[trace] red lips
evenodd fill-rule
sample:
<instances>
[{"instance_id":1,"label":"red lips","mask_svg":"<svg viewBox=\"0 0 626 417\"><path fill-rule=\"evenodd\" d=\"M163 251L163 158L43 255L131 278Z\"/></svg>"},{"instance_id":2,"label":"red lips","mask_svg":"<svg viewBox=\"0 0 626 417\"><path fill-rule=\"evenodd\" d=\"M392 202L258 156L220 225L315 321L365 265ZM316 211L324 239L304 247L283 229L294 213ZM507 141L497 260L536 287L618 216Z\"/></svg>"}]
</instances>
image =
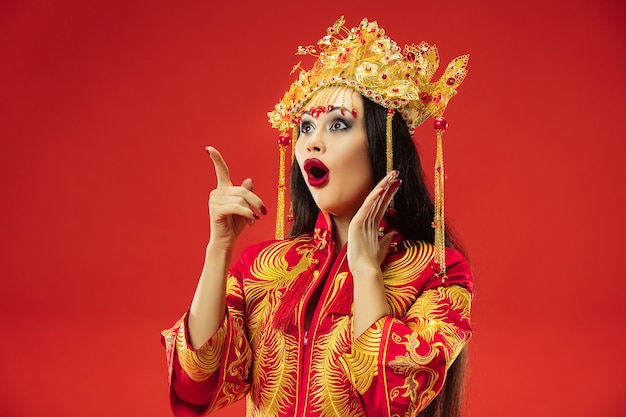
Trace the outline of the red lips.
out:
<instances>
[{"instance_id":1,"label":"red lips","mask_svg":"<svg viewBox=\"0 0 626 417\"><path fill-rule=\"evenodd\" d=\"M314 186L321 186L325 184L328 180L329 176L329 170L320 160L315 158L305 160L303 165L304 169L307 174L307 178L309 185Z\"/></svg>"}]
</instances>

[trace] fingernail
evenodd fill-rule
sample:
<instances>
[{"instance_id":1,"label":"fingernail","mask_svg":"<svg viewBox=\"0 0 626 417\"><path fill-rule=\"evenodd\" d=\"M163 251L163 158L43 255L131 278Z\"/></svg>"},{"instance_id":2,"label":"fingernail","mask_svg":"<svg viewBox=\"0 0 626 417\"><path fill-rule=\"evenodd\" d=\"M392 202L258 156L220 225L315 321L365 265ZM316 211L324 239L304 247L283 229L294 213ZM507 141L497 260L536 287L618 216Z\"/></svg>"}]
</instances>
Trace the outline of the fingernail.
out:
<instances>
[{"instance_id":1,"label":"fingernail","mask_svg":"<svg viewBox=\"0 0 626 417\"><path fill-rule=\"evenodd\" d=\"M390 176L388 180L388 183L392 183L398 176L399 175L399 171L397 170L393 170L392 172L391 170Z\"/></svg>"},{"instance_id":2,"label":"fingernail","mask_svg":"<svg viewBox=\"0 0 626 417\"><path fill-rule=\"evenodd\" d=\"M253 217L257 220L261 219L260 218L256 213L253 213Z\"/></svg>"},{"instance_id":3,"label":"fingernail","mask_svg":"<svg viewBox=\"0 0 626 417\"><path fill-rule=\"evenodd\" d=\"M385 188L381 188L379 191L379 196L381 196L385 193L386 189Z\"/></svg>"},{"instance_id":4,"label":"fingernail","mask_svg":"<svg viewBox=\"0 0 626 417\"><path fill-rule=\"evenodd\" d=\"M206 146L205 149L206 152L210 154L209 150L209 146Z\"/></svg>"},{"instance_id":5,"label":"fingernail","mask_svg":"<svg viewBox=\"0 0 626 417\"><path fill-rule=\"evenodd\" d=\"M260 210L263 215L267 215L267 210L264 205L263 205Z\"/></svg>"},{"instance_id":6,"label":"fingernail","mask_svg":"<svg viewBox=\"0 0 626 417\"><path fill-rule=\"evenodd\" d=\"M395 179L392 185L393 187L398 188L399 188L402 182L402 179L398 178L396 179Z\"/></svg>"}]
</instances>

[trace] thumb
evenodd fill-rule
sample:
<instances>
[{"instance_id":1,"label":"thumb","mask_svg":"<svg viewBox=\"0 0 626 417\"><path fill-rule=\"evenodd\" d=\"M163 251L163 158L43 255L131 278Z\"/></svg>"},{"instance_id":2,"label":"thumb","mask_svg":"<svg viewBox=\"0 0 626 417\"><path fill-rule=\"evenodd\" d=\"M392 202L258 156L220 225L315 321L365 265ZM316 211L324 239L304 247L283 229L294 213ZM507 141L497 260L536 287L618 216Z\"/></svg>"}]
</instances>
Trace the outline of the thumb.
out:
<instances>
[{"instance_id":1,"label":"thumb","mask_svg":"<svg viewBox=\"0 0 626 417\"><path fill-rule=\"evenodd\" d=\"M253 182L251 178L247 178L242 182L241 186L245 188L249 191L253 191Z\"/></svg>"},{"instance_id":2,"label":"thumb","mask_svg":"<svg viewBox=\"0 0 626 417\"><path fill-rule=\"evenodd\" d=\"M387 254L389 248L393 240L399 233L395 231L392 231L385 234L379 241L379 265L383 262Z\"/></svg>"}]
</instances>

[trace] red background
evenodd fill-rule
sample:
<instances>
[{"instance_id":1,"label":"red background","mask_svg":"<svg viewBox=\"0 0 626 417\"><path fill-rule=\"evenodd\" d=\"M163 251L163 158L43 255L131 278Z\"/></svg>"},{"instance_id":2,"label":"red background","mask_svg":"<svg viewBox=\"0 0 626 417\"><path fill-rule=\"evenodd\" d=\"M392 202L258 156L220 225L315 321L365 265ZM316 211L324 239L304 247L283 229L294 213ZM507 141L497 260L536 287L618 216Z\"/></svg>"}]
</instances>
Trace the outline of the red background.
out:
<instances>
[{"instance_id":1,"label":"red background","mask_svg":"<svg viewBox=\"0 0 626 417\"><path fill-rule=\"evenodd\" d=\"M276 134L266 121L266 115L288 86L297 45L315 43L341 13L352 27L364 17L377 21L398 44L426 41L438 44L444 65L457 55L470 52L469 75L446 113L451 125L446 135L447 213L468 246L477 284L473 321L476 333L471 345L469 416L614 416L626 414L623 376L626 371L624 309L625 275L623 271L625 129L624 125L626 13L621 0L499 2L490 0L397 3L365 2L234 2L110 1L105 2L13 0L0 4L0 231L0 323L2 330L0 380L0 416L168 416L165 360L158 333L181 316L190 301L201 266L207 234L206 200L216 180L203 146L211 143L223 152L236 182L251 175L271 214L243 235L241 245L272 237L277 166ZM433 160L434 137L430 124L416 133L428 172ZM241 402L216 415L244 415Z\"/></svg>"}]
</instances>

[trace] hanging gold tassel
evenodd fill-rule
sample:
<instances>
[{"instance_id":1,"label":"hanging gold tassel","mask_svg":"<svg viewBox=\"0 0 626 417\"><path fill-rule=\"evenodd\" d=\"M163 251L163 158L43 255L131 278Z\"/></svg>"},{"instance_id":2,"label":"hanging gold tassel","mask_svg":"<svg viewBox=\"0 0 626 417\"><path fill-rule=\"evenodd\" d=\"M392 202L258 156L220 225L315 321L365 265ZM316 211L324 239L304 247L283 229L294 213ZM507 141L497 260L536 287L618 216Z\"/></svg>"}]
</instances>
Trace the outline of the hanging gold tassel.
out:
<instances>
[{"instance_id":1,"label":"hanging gold tassel","mask_svg":"<svg viewBox=\"0 0 626 417\"><path fill-rule=\"evenodd\" d=\"M391 108L387 109L386 126L386 173L392 172L393 168L393 153L392 130L392 123L395 110ZM394 204L393 197L389 204L389 208L393 210Z\"/></svg>"},{"instance_id":2,"label":"hanging gold tassel","mask_svg":"<svg viewBox=\"0 0 626 417\"><path fill-rule=\"evenodd\" d=\"M286 149L291 142L291 138L287 135L279 135L278 141L279 147L279 167L278 190L277 204L276 225L275 238L280 240L284 239L285 198L286 184L285 176L286 168Z\"/></svg>"},{"instance_id":3,"label":"hanging gold tassel","mask_svg":"<svg viewBox=\"0 0 626 417\"><path fill-rule=\"evenodd\" d=\"M435 179L434 192L434 203L435 209L433 225L435 232L434 244L435 248L434 259L437 268L436 273L442 279L442 285L446 285L447 277L446 273L445 250L445 228L444 205L444 185L445 177L443 157L443 134L448 125L445 119L441 118L437 118L434 123L437 137L437 144L434 179Z\"/></svg>"}]
</instances>

